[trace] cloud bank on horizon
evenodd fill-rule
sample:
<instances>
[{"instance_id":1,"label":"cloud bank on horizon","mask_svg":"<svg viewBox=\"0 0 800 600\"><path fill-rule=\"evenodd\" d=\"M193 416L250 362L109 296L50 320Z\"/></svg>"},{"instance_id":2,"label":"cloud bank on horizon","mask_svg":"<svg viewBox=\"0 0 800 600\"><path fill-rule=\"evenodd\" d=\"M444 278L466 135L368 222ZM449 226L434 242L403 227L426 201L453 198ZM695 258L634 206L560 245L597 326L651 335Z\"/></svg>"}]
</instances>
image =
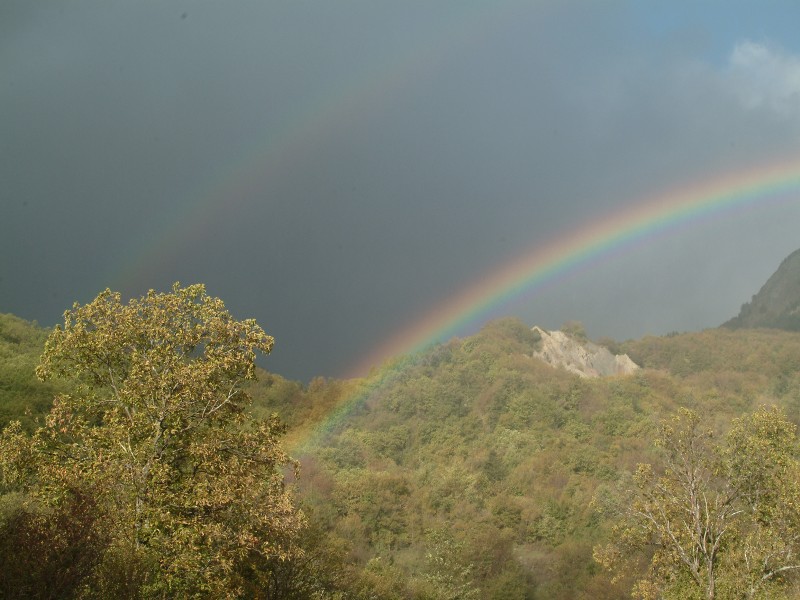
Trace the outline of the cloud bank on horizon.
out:
<instances>
[{"instance_id":1,"label":"cloud bank on horizon","mask_svg":"<svg viewBox=\"0 0 800 600\"><path fill-rule=\"evenodd\" d=\"M290 377L338 376L369 360L370 351L432 309L537 245L667 192L753 168L800 157L800 48L793 25L800 21L800 5L790 2L641 3L632 1L375 3L170 1L150 3L8 0L0 8L0 310L53 325L74 301L86 302L107 286L135 296L151 288L168 289L173 281L205 283L239 317L255 317L278 342L265 367ZM787 255L799 247L800 191L675 229L510 304L509 313L549 329L579 318L592 336L623 338L715 326L735 314Z\"/></svg>"}]
</instances>

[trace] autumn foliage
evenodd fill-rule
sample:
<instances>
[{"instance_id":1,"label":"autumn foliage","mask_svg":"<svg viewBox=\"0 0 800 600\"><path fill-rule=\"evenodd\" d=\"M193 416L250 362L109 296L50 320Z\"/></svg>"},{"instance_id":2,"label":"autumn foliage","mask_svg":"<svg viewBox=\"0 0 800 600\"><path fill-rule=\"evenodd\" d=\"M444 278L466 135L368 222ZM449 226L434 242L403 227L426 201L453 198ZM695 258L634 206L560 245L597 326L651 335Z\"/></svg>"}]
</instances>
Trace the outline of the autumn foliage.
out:
<instances>
[{"instance_id":1,"label":"autumn foliage","mask_svg":"<svg viewBox=\"0 0 800 600\"><path fill-rule=\"evenodd\" d=\"M46 511L74 510L75 498L90 498L93 505L91 531L103 531L103 545L94 564L87 567L81 595L106 597L188 597L195 596L234 597L242 586L241 573L254 557L287 559L298 551L291 541L304 522L284 484L284 467L295 465L278 444L283 428L274 416L255 422L248 411L251 400L242 385L254 377L256 352L269 353L274 342L253 320L237 321L230 316L221 300L207 296L201 284L182 288L176 284L171 293L151 293L123 305L119 295L107 290L86 306L75 305L48 339L37 373L40 378L69 378L74 384L74 393L58 395L43 425L29 436L13 423L0 439L4 484L21 490Z\"/></svg>"}]
</instances>

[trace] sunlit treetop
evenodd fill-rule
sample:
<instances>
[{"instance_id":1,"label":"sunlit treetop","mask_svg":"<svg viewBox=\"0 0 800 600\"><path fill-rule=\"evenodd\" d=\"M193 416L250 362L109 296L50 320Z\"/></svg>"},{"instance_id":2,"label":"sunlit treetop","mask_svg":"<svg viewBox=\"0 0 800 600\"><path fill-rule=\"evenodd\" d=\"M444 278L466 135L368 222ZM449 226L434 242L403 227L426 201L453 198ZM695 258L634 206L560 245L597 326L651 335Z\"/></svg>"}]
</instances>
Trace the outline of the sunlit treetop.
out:
<instances>
[{"instance_id":1,"label":"sunlit treetop","mask_svg":"<svg viewBox=\"0 0 800 600\"><path fill-rule=\"evenodd\" d=\"M74 379L79 383L85 399L94 398L97 403L85 405L87 409L108 407L107 400L110 395L117 407L130 411L162 412L166 409L182 407L204 419L217 419L223 414L240 413L250 400L238 384L254 377L256 352L270 353L274 342L253 319L236 321L226 309L222 300L208 296L202 284L182 288L176 282L171 293L148 292L146 296L123 304L119 293L106 290L86 306L77 304L64 313L64 325L57 327L48 340L36 374L42 379L53 377Z\"/></svg>"}]
</instances>

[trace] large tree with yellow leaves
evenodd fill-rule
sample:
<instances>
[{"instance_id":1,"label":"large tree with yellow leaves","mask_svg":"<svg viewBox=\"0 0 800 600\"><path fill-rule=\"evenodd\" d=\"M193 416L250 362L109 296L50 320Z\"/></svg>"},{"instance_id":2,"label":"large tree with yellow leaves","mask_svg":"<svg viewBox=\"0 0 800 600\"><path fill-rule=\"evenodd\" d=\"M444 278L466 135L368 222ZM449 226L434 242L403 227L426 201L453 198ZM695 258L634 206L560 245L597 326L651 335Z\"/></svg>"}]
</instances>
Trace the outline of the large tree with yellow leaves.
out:
<instances>
[{"instance_id":1,"label":"large tree with yellow leaves","mask_svg":"<svg viewBox=\"0 0 800 600\"><path fill-rule=\"evenodd\" d=\"M684 408L662 425L656 444L662 451L662 465L641 464L633 478L634 487L621 498L623 503L611 543L595 548L595 559L621 577L634 572L644 556L650 556L648 572L634 585L634 597L650 600L669 598L691 599L740 598L744 599L796 597L800 572L800 463L794 425L778 409L762 409L734 420L728 433L719 441L698 413Z\"/></svg>"},{"instance_id":2,"label":"large tree with yellow leaves","mask_svg":"<svg viewBox=\"0 0 800 600\"><path fill-rule=\"evenodd\" d=\"M294 552L292 541L304 521L284 483L284 468L296 466L278 444L283 430L276 417L256 422L249 415L250 399L242 384L254 377L256 352L270 353L274 341L252 320L235 321L220 299L208 296L202 284L183 288L176 284L170 293L150 293L124 304L118 293L106 290L88 305L75 304L49 338L37 373L40 378L67 378L74 383L74 393L57 397L45 423L30 437L13 424L1 436L2 472L6 486L18 486L42 505L56 508L79 497L90 496L96 511L94 526L103 531L104 547L97 565L83 584L86 595L169 597L233 597L241 587L240 572L253 573L248 564L286 558Z\"/></svg>"}]
</instances>

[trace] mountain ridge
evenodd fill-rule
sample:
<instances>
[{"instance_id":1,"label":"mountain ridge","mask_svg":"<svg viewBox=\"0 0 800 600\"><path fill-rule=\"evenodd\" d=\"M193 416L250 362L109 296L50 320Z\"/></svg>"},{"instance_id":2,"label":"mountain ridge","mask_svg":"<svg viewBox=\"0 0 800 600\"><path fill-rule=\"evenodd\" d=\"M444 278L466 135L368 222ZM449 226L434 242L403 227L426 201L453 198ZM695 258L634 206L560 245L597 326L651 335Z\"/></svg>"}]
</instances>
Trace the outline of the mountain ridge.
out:
<instances>
[{"instance_id":1,"label":"mountain ridge","mask_svg":"<svg viewBox=\"0 0 800 600\"><path fill-rule=\"evenodd\" d=\"M738 315L725 322L722 327L731 329L752 328L766 328L781 329L789 331L800 331L800 248L785 258L776 270L761 288L752 298L750 302L743 304Z\"/></svg>"}]
</instances>

